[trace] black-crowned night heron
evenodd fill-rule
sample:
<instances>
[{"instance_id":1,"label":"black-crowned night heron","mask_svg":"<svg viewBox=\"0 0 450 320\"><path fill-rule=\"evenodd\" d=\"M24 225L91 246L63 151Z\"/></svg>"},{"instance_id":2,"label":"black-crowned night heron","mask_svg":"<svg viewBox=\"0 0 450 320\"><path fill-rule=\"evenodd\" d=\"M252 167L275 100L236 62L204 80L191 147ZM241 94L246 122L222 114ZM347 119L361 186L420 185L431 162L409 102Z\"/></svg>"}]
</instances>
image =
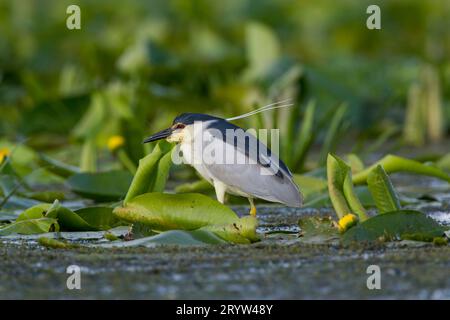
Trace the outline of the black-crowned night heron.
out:
<instances>
[{"instance_id":1,"label":"black-crowned night heron","mask_svg":"<svg viewBox=\"0 0 450 320\"><path fill-rule=\"evenodd\" d=\"M291 173L285 164L265 145L257 138L251 134L245 133L243 129L231 123L224 119L204 114L192 113L184 113L174 119L172 126L153 135L144 140L144 143L165 139L170 142L178 143L184 160L198 171L200 175L214 186L218 202L224 203L225 193L241 196L248 198L251 206L250 214L256 216L256 210L253 199L260 198L272 202L278 202L293 207L300 207L302 203L302 196L292 177ZM208 150L215 150L216 160L205 159L205 151ZM223 158L217 155L223 151ZM236 135L230 139L230 134ZM239 158L245 161L235 161Z\"/></svg>"}]
</instances>

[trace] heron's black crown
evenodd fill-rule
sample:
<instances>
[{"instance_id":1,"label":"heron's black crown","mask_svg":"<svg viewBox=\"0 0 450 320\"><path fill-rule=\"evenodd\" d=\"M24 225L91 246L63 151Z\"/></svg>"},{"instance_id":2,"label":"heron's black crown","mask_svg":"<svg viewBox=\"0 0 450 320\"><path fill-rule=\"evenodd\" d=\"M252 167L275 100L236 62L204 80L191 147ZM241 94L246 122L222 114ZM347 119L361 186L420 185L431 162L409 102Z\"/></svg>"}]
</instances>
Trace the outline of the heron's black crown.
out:
<instances>
[{"instance_id":1,"label":"heron's black crown","mask_svg":"<svg viewBox=\"0 0 450 320\"><path fill-rule=\"evenodd\" d=\"M186 125L190 125L197 121L201 121L220 120L224 120L224 119L205 114L197 113L183 113L175 118L172 124L181 123Z\"/></svg>"}]
</instances>

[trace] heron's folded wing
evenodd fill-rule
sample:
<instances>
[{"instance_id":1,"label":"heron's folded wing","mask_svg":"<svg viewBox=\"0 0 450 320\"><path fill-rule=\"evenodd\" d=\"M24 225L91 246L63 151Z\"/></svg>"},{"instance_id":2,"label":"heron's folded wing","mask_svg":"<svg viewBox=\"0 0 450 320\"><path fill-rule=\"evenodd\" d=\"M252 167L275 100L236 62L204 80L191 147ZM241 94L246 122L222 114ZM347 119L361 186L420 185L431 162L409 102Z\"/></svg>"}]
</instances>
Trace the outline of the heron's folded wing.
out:
<instances>
[{"instance_id":1,"label":"heron's folded wing","mask_svg":"<svg viewBox=\"0 0 450 320\"><path fill-rule=\"evenodd\" d=\"M296 185L292 180L292 177L281 170L283 177L278 176L273 166L268 166L255 161L250 163L248 156L242 152L240 148L235 149L232 145L226 143L220 139L213 139L205 144L205 153L208 154L208 150L214 151L216 156L218 152L223 152L223 161L217 161L220 157L205 159L203 166L213 178L222 182L233 189L239 190L242 192L257 198L261 198L270 201L284 203L291 206L300 206L302 201L300 193ZM245 163L237 161L227 161L226 155L234 151L238 160L246 159Z\"/></svg>"}]
</instances>

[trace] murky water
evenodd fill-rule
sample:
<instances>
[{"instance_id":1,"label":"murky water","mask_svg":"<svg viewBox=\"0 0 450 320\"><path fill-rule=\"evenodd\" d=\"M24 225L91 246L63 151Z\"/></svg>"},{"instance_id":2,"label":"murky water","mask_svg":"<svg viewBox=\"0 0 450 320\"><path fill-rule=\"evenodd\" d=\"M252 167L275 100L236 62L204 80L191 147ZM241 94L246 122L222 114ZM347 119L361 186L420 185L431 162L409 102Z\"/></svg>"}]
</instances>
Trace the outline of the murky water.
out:
<instances>
[{"instance_id":1,"label":"murky water","mask_svg":"<svg viewBox=\"0 0 450 320\"><path fill-rule=\"evenodd\" d=\"M369 247L345 248L337 244L308 244L298 240L298 218L308 215L332 215L332 209L293 209L276 206L258 206L258 215L260 222L258 230L264 236L261 242L250 245L230 245L191 247L168 246L149 248L140 247L128 248L81 248L65 250L46 249L36 245L35 236L5 239L0 242L0 298L132 298L145 299L162 298L166 299L189 298L263 299L332 298L387 298L450 299L450 246L438 247L431 244L405 241ZM403 192L419 192L436 197L439 201L421 202L411 207L418 207L440 222L450 226L450 199L447 187L425 184L419 191L404 184L399 189ZM68 290L66 286L66 267L75 264L81 267L81 290ZM371 290L367 288L367 266L376 264L381 268L381 290ZM84 236L90 241L101 241L101 233L92 232ZM235 206L235 210L240 214L247 214L248 206Z\"/></svg>"}]
</instances>

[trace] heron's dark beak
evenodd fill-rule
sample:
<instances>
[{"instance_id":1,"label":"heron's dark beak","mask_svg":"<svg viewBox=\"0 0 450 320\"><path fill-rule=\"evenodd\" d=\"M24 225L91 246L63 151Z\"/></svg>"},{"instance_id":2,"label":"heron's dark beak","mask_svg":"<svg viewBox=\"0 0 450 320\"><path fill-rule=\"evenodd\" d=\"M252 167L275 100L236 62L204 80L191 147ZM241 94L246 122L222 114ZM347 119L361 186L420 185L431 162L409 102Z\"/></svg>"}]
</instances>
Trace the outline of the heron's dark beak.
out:
<instances>
[{"instance_id":1,"label":"heron's dark beak","mask_svg":"<svg viewBox=\"0 0 450 320\"><path fill-rule=\"evenodd\" d=\"M147 143L159 140L164 139L168 137L172 134L172 128L167 128L147 138L143 141L143 143Z\"/></svg>"}]
</instances>

